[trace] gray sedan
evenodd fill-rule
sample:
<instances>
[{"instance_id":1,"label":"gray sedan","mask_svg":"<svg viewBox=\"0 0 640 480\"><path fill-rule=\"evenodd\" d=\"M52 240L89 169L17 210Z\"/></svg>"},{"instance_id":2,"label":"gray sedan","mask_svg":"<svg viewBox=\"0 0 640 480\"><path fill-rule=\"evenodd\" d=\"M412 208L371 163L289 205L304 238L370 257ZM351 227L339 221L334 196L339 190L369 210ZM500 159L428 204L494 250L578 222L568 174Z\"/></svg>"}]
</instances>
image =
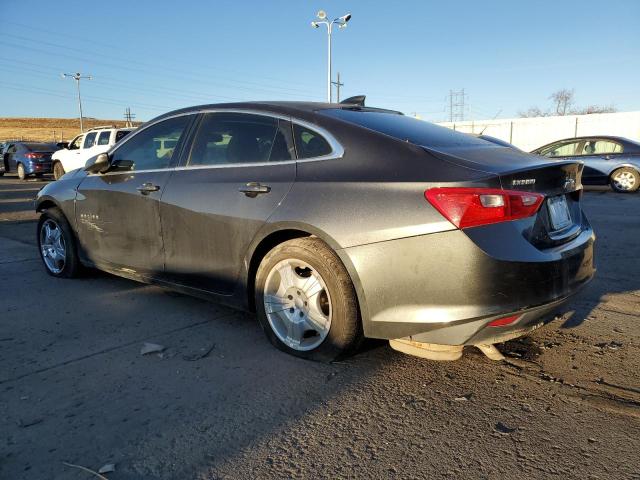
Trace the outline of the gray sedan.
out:
<instances>
[{"instance_id":1,"label":"gray sedan","mask_svg":"<svg viewBox=\"0 0 640 480\"><path fill-rule=\"evenodd\" d=\"M447 350L449 358L458 358L465 344L485 347L526 333L552 319L565 300L593 277L594 234L581 208L581 162L548 160L399 114L358 104L274 102L207 105L174 111L150 121L113 148L90 161L86 168L70 172L40 191L35 206L42 213L37 234L40 252L46 271L55 277L75 277L83 266L96 268L139 281L153 283L255 312L269 340L280 349L302 357L329 360L354 350L363 337L389 339L397 350L434 357Z\"/></svg>"}]
</instances>

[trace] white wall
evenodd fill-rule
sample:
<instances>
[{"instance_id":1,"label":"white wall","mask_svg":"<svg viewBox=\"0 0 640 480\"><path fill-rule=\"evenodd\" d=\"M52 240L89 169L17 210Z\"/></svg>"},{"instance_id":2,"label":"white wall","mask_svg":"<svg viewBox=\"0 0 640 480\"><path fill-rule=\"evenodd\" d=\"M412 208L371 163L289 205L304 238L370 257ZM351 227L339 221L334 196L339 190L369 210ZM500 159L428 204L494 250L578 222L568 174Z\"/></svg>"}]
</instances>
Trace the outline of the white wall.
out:
<instances>
[{"instance_id":1,"label":"white wall","mask_svg":"<svg viewBox=\"0 0 640 480\"><path fill-rule=\"evenodd\" d=\"M444 122L438 124L466 133L482 133L505 140L526 151L530 151L541 146L554 141L575 136L600 135L612 135L625 137L633 140L640 141L640 111L629 112L543 117L503 119L459 122Z\"/></svg>"}]
</instances>

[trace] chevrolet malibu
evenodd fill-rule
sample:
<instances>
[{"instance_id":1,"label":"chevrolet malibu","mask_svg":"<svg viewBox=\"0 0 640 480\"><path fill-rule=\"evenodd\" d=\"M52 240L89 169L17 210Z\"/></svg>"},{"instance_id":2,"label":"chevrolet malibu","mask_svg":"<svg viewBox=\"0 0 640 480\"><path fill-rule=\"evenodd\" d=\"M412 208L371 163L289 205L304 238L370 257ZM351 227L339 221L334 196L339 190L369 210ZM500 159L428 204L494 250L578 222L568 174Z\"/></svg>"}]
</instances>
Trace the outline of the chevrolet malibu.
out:
<instances>
[{"instance_id":1,"label":"chevrolet malibu","mask_svg":"<svg viewBox=\"0 0 640 480\"><path fill-rule=\"evenodd\" d=\"M457 358L466 344L486 347L522 335L554 318L564 301L592 278L594 233L581 208L581 162L551 161L390 111L363 106L365 102L334 104L291 102L260 102L200 106L171 112L150 121L109 150L39 191L35 207L41 214L36 235L45 270L54 277L75 277L83 267L93 267L135 280L152 283L255 312L268 339L281 350L301 357L330 360L354 350L363 337L388 339L395 349L435 359L442 350ZM173 147L158 149L159 140Z\"/></svg>"}]
</instances>

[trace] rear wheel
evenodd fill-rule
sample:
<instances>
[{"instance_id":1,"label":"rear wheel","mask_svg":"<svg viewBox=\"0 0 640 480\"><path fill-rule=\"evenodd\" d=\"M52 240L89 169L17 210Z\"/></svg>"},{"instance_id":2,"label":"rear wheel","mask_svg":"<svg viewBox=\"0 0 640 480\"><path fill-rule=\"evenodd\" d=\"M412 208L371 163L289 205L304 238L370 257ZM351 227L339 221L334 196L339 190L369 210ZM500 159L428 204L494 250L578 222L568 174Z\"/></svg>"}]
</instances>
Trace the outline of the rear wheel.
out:
<instances>
[{"instance_id":1,"label":"rear wheel","mask_svg":"<svg viewBox=\"0 0 640 480\"><path fill-rule=\"evenodd\" d=\"M69 224L62 212L57 208L51 208L43 212L40 217L38 224L38 245L41 258L48 273L53 276L64 278L71 278L77 276L80 267L80 263L77 254L75 239Z\"/></svg>"},{"instance_id":2,"label":"rear wheel","mask_svg":"<svg viewBox=\"0 0 640 480\"><path fill-rule=\"evenodd\" d=\"M610 180L610 185L615 192L626 193L635 192L640 186L640 173L632 168L624 167L614 171L611 175Z\"/></svg>"},{"instance_id":3,"label":"rear wheel","mask_svg":"<svg viewBox=\"0 0 640 480\"><path fill-rule=\"evenodd\" d=\"M25 180L27 175L26 174L24 167L22 164L18 164L17 166L17 170L18 178L21 180Z\"/></svg>"},{"instance_id":4,"label":"rear wheel","mask_svg":"<svg viewBox=\"0 0 640 480\"><path fill-rule=\"evenodd\" d=\"M53 168L53 175L55 180L58 180L65 172L64 168L61 163L62 162L55 162Z\"/></svg>"},{"instance_id":5,"label":"rear wheel","mask_svg":"<svg viewBox=\"0 0 640 480\"><path fill-rule=\"evenodd\" d=\"M362 331L355 291L347 271L337 256L321 239L311 237L286 241L269 252L262 261L257 271L255 296L258 319L269 340L280 350L301 357L324 361L330 361L354 349L362 337Z\"/></svg>"}]
</instances>

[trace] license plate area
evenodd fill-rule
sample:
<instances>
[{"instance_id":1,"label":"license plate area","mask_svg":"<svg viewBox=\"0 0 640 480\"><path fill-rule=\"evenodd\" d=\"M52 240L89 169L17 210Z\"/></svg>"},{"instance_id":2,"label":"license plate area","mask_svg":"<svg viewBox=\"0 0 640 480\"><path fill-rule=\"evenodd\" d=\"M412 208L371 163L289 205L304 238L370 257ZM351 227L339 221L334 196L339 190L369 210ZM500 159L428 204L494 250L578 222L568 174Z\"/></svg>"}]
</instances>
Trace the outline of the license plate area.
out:
<instances>
[{"instance_id":1,"label":"license plate area","mask_svg":"<svg viewBox=\"0 0 640 480\"><path fill-rule=\"evenodd\" d=\"M552 228L555 231L562 230L573 224L572 222L571 216L565 195L558 196L547 198L547 208L549 212L549 215Z\"/></svg>"}]
</instances>

